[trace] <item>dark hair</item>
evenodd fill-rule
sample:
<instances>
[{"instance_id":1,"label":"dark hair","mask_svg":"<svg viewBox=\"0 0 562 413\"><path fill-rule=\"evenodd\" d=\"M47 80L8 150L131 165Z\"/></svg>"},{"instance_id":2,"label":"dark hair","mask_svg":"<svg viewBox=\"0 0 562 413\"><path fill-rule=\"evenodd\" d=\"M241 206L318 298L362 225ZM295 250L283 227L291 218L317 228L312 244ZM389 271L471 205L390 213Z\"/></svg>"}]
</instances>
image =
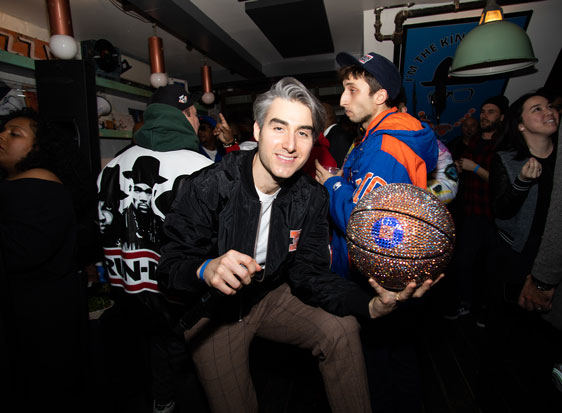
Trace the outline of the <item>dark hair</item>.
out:
<instances>
[{"instance_id":1,"label":"dark hair","mask_svg":"<svg viewBox=\"0 0 562 413\"><path fill-rule=\"evenodd\" d=\"M539 88L536 92L538 94L545 97L551 101L552 101L559 97L562 97L562 89L560 88L553 88L544 86L544 87Z\"/></svg>"},{"instance_id":2,"label":"dark hair","mask_svg":"<svg viewBox=\"0 0 562 413\"><path fill-rule=\"evenodd\" d=\"M78 153L78 147L71 137L61 128L56 124L41 118L39 114L32 109L28 108L12 112L5 117L3 121L2 127L11 120L18 118L25 118L31 120L31 128L35 135L35 140L29 153L15 165L15 169L20 172L35 168L43 168L53 172L64 184L68 179L69 167L73 165L72 159L76 157Z\"/></svg>"},{"instance_id":3,"label":"dark hair","mask_svg":"<svg viewBox=\"0 0 562 413\"><path fill-rule=\"evenodd\" d=\"M516 159L524 159L532 156L523 135L519 129L519 125L522 121L523 106L527 100L535 96L540 96L546 98L550 103L551 99L544 91L539 90L537 91L524 94L512 103L506 113L504 122L503 137L500 144L498 146L498 150L514 150L516 153ZM554 134L553 139L556 145L556 134Z\"/></svg>"},{"instance_id":4,"label":"dark hair","mask_svg":"<svg viewBox=\"0 0 562 413\"><path fill-rule=\"evenodd\" d=\"M95 181L86 167L87 163L80 154L78 146L73 136L57 123L46 120L31 108L26 108L10 113L3 118L2 127L9 121L18 118L26 118L31 120L31 128L35 134L35 140L29 153L15 165L16 170L21 172L36 168L47 169L56 175L70 191L77 206L86 199L85 195L87 186L91 187L87 190L91 192L92 182L95 186ZM0 171L3 180L5 171Z\"/></svg>"},{"instance_id":5,"label":"dark hair","mask_svg":"<svg viewBox=\"0 0 562 413\"><path fill-rule=\"evenodd\" d=\"M389 97L389 105L387 106L393 107L397 107L400 111L400 104L402 104L407 107L407 98L405 90L403 86L402 86L399 93L398 94L395 99L390 99Z\"/></svg>"},{"instance_id":6,"label":"dark hair","mask_svg":"<svg viewBox=\"0 0 562 413\"><path fill-rule=\"evenodd\" d=\"M339 69L338 74L339 80L342 82L351 77L355 79L363 78L369 86L369 95L373 95L379 90L383 88L379 82L367 71L361 67L355 65L351 65ZM385 102L387 106L391 107L393 102L389 94L389 96Z\"/></svg>"}]
</instances>

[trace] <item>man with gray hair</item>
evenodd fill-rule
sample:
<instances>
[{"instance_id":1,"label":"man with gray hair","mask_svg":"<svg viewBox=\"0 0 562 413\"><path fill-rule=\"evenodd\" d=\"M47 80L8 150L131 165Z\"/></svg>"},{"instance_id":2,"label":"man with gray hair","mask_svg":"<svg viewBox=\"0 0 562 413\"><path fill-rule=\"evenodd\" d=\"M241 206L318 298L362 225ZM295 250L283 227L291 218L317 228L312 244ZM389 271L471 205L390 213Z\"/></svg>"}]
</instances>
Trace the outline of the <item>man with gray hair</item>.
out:
<instances>
[{"instance_id":1,"label":"man with gray hair","mask_svg":"<svg viewBox=\"0 0 562 413\"><path fill-rule=\"evenodd\" d=\"M255 336L308 349L317 357L331 408L335 412L370 412L369 394L357 320L352 316L377 318L391 312L396 306L396 293L386 291L372 280L372 295L360 289L357 285L330 272L327 191L300 170L307 160L314 142L324 125L324 110L316 98L296 79L284 77L254 102L254 137L259 144L256 150L234 152L185 181L164 223L165 242L158 270L159 283L165 290L184 295L187 303L199 308L202 318L192 318L183 328L212 411L217 412L258 412L258 405L249 370L249 347ZM431 285L430 280L416 291L414 283L401 292L401 297L421 296Z\"/></svg>"}]
</instances>

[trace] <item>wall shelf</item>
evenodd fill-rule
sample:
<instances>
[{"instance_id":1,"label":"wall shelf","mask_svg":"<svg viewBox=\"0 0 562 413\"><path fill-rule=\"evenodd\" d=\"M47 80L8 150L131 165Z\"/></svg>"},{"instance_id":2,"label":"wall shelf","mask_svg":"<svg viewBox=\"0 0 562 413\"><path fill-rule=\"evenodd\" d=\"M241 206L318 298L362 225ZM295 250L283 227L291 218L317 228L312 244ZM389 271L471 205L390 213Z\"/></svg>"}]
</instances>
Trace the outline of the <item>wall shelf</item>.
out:
<instances>
[{"instance_id":1,"label":"wall shelf","mask_svg":"<svg viewBox=\"0 0 562 413\"><path fill-rule=\"evenodd\" d=\"M15 66L34 70L35 66L34 59L1 50L0 51L0 62L9 64Z\"/></svg>"},{"instance_id":2,"label":"wall shelf","mask_svg":"<svg viewBox=\"0 0 562 413\"><path fill-rule=\"evenodd\" d=\"M128 94L140 96L146 98L150 98L153 93L151 90L141 88L136 86L130 85L113 80L97 76L96 75L96 85L103 88L121 92Z\"/></svg>"},{"instance_id":3,"label":"wall shelf","mask_svg":"<svg viewBox=\"0 0 562 413\"><path fill-rule=\"evenodd\" d=\"M141 87L98 76L96 76L96 86L106 93L119 95L137 100L147 101L153 93L151 90ZM5 51L0 49L0 71L5 70L21 74L22 70L32 76L35 69L35 60L27 57Z\"/></svg>"},{"instance_id":4,"label":"wall shelf","mask_svg":"<svg viewBox=\"0 0 562 413\"><path fill-rule=\"evenodd\" d=\"M99 129L99 136L102 138L106 138L127 139L131 139L133 134L132 135L132 131L124 130L103 129Z\"/></svg>"}]
</instances>

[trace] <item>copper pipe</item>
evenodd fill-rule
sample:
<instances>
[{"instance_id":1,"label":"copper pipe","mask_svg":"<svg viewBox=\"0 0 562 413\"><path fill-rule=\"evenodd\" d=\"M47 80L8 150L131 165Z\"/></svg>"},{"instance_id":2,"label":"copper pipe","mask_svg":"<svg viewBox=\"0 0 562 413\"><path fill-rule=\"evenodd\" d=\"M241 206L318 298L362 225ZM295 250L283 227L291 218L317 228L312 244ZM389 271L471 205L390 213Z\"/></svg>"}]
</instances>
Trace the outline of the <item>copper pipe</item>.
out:
<instances>
[{"instance_id":1,"label":"copper pipe","mask_svg":"<svg viewBox=\"0 0 562 413\"><path fill-rule=\"evenodd\" d=\"M165 68L163 50L163 44L162 39L156 36L151 36L153 37L149 37L149 51L150 59L151 73L165 73Z\"/></svg>"},{"instance_id":2,"label":"copper pipe","mask_svg":"<svg viewBox=\"0 0 562 413\"><path fill-rule=\"evenodd\" d=\"M59 35L67 35L73 37L73 33L70 9L69 0L47 0L47 6L49 18L51 35L61 34Z\"/></svg>"},{"instance_id":3,"label":"copper pipe","mask_svg":"<svg viewBox=\"0 0 562 413\"><path fill-rule=\"evenodd\" d=\"M208 93L212 92L211 75L211 70L210 66L206 65L203 65L201 69L202 81L202 89L203 93Z\"/></svg>"},{"instance_id":4,"label":"copper pipe","mask_svg":"<svg viewBox=\"0 0 562 413\"><path fill-rule=\"evenodd\" d=\"M397 13L395 17L395 32L389 35L383 35L381 32L382 25L381 20L381 15L382 11L394 7L379 7L374 10L375 18L375 25L374 23L375 32L374 36L376 40L380 42L390 40L397 46L401 44L403 40L403 26L405 21L409 18L421 17L479 9L483 9L487 4L486 0L481 0L472 2L464 3L454 0L452 4L443 5L420 9L404 9ZM502 6L512 5L530 2L535 2L541 0L506 0L502 2ZM409 7L414 3L406 5Z\"/></svg>"}]
</instances>

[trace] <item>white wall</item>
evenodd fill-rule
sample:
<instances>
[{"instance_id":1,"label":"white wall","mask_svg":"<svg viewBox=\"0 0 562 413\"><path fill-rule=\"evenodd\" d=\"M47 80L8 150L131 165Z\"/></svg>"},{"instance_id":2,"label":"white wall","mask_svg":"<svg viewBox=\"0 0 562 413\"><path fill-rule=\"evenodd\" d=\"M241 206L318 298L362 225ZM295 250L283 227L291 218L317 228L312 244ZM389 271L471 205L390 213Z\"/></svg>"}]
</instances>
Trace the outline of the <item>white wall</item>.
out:
<instances>
[{"instance_id":1,"label":"white wall","mask_svg":"<svg viewBox=\"0 0 562 413\"><path fill-rule=\"evenodd\" d=\"M41 40L47 42L49 41L50 33L48 29L45 29L28 22L21 20L1 12L0 13L0 27Z\"/></svg>"},{"instance_id":2,"label":"white wall","mask_svg":"<svg viewBox=\"0 0 562 413\"><path fill-rule=\"evenodd\" d=\"M546 81L553 65L562 47L562 0L546 0L509 6L502 6L504 13L509 13L532 10L533 12L527 31L533 46L534 52L539 61L535 66L537 72L527 76L514 77L509 80L505 95L511 102L526 92L542 87ZM375 17L374 10L364 11L364 53L375 52L393 60L394 44L390 41L379 42L374 38L375 28L374 30ZM480 16L481 10L469 11L436 15L427 17L406 19L405 24L416 24L435 21L445 21ZM402 8L385 9L381 14L382 34L392 34L395 28L394 19L396 15ZM411 8L425 8L433 6L442 6L442 4L415 6Z\"/></svg>"}]
</instances>

